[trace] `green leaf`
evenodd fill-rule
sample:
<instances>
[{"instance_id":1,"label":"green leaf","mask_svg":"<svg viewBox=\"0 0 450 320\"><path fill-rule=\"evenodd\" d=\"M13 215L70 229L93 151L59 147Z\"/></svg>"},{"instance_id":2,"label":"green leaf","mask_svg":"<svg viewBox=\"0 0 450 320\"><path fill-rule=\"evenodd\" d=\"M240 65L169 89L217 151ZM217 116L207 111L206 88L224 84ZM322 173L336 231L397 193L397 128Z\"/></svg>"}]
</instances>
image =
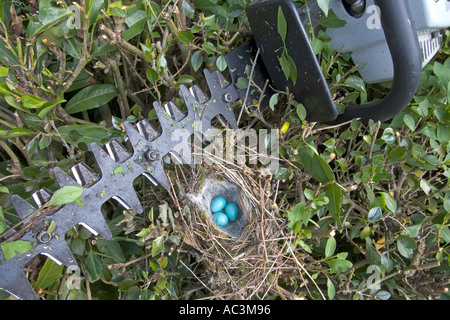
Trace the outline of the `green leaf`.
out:
<instances>
[{"instance_id":1,"label":"green leaf","mask_svg":"<svg viewBox=\"0 0 450 320\"><path fill-rule=\"evenodd\" d=\"M7 85L6 83L0 83L0 94L4 95L8 95L11 94L11 90L10 89Z\"/></svg>"},{"instance_id":2,"label":"green leaf","mask_svg":"<svg viewBox=\"0 0 450 320\"><path fill-rule=\"evenodd\" d=\"M450 62L445 61L447 62L443 64L442 64L438 62L435 62L433 71L439 79L444 89L446 89L446 87L450 82L450 66L449 68Z\"/></svg>"},{"instance_id":3,"label":"green leaf","mask_svg":"<svg viewBox=\"0 0 450 320\"><path fill-rule=\"evenodd\" d=\"M320 20L319 24L326 28L340 28L345 26L347 22L344 20L339 19L336 15L333 10L329 10L328 13L328 15L324 17Z\"/></svg>"},{"instance_id":4,"label":"green leaf","mask_svg":"<svg viewBox=\"0 0 450 320\"><path fill-rule=\"evenodd\" d=\"M201 51L195 51L191 58L191 64L194 70L194 71L198 71L198 70L201 66L203 62L203 57ZM185 3L184 1L183 3Z\"/></svg>"},{"instance_id":5,"label":"green leaf","mask_svg":"<svg viewBox=\"0 0 450 320\"><path fill-rule=\"evenodd\" d=\"M49 101L44 103L40 108L37 113L37 115L40 119L44 119L47 113L57 105L60 104L64 102L66 102L67 101L63 99L59 99L57 100Z\"/></svg>"},{"instance_id":6,"label":"green leaf","mask_svg":"<svg viewBox=\"0 0 450 320\"><path fill-rule=\"evenodd\" d=\"M276 172L274 178L277 180L284 180L288 178L289 176L289 172L287 168L283 167L279 167Z\"/></svg>"},{"instance_id":7,"label":"green leaf","mask_svg":"<svg viewBox=\"0 0 450 320\"><path fill-rule=\"evenodd\" d=\"M51 220L50 223L50 224L47 229L46 232L50 234L53 233L56 228L56 224L55 220Z\"/></svg>"},{"instance_id":8,"label":"green leaf","mask_svg":"<svg viewBox=\"0 0 450 320\"><path fill-rule=\"evenodd\" d=\"M361 231L360 236L361 239L365 239L371 235L371 229L370 227L366 227Z\"/></svg>"},{"instance_id":9,"label":"green leaf","mask_svg":"<svg viewBox=\"0 0 450 320\"><path fill-rule=\"evenodd\" d=\"M92 251L91 250L85 260L89 282L92 283L102 278L103 276L103 266L102 262L98 256Z\"/></svg>"},{"instance_id":10,"label":"green leaf","mask_svg":"<svg viewBox=\"0 0 450 320\"><path fill-rule=\"evenodd\" d=\"M216 53L216 49L214 45L210 42L205 42L202 44L202 48L206 51L205 52L209 54L214 54Z\"/></svg>"},{"instance_id":11,"label":"green leaf","mask_svg":"<svg viewBox=\"0 0 450 320\"><path fill-rule=\"evenodd\" d=\"M13 241L0 244L0 249L1 247L5 260L7 261L11 259L17 254L23 254L30 250L32 246L31 242L23 240L15 240L17 241Z\"/></svg>"},{"instance_id":12,"label":"green leaf","mask_svg":"<svg viewBox=\"0 0 450 320\"><path fill-rule=\"evenodd\" d=\"M44 31L37 39L36 42L36 55L38 59L45 53L49 51L49 46L43 43L45 40L48 44L50 43L55 46L56 49L58 47L66 40L64 28L58 26L54 26Z\"/></svg>"},{"instance_id":13,"label":"green leaf","mask_svg":"<svg viewBox=\"0 0 450 320\"><path fill-rule=\"evenodd\" d=\"M156 82L158 79L159 78L157 73L152 67L148 67L147 71L146 72L147 79L152 83Z\"/></svg>"},{"instance_id":14,"label":"green leaf","mask_svg":"<svg viewBox=\"0 0 450 320\"><path fill-rule=\"evenodd\" d=\"M368 236L366 239L365 237L366 245L366 252L365 256L367 261L370 265L375 265L380 267L382 266L381 261L381 257L378 253L373 245L372 246L371 240Z\"/></svg>"},{"instance_id":15,"label":"green leaf","mask_svg":"<svg viewBox=\"0 0 450 320\"><path fill-rule=\"evenodd\" d=\"M107 14L111 16L116 17L125 18L126 16L126 10L127 12L126 5L124 8L123 3L121 0L114 2L109 4L107 11Z\"/></svg>"},{"instance_id":16,"label":"green leaf","mask_svg":"<svg viewBox=\"0 0 450 320\"><path fill-rule=\"evenodd\" d=\"M4 4L0 3L0 22L3 23L4 23L4 12L3 5Z\"/></svg>"},{"instance_id":17,"label":"green leaf","mask_svg":"<svg viewBox=\"0 0 450 320\"><path fill-rule=\"evenodd\" d=\"M431 187L429 183L426 179L421 179L420 181L420 185L421 189L425 192L426 195L430 195L429 194L431 190Z\"/></svg>"},{"instance_id":18,"label":"green leaf","mask_svg":"<svg viewBox=\"0 0 450 320\"><path fill-rule=\"evenodd\" d=\"M282 40L284 44L286 40L287 30L287 23L281 6L278 7L277 24L277 30L282 39Z\"/></svg>"},{"instance_id":19,"label":"green leaf","mask_svg":"<svg viewBox=\"0 0 450 320\"><path fill-rule=\"evenodd\" d=\"M188 18L193 19L194 17L195 11L194 9L188 1L183 1L182 4L182 10L183 14L185 14Z\"/></svg>"},{"instance_id":20,"label":"green leaf","mask_svg":"<svg viewBox=\"0 0 450 320\"><path fill-rule=\"evenodd\" d=\"M397 240L397 248L400 254L406 258L411 258L416 247L416 243L414 239L408 236L400 235Z\"/></svg>"},{"instance_id":21,"label":"green leaf","mask_svg":"<svg viewBox=\"0 0 450 320\"><path fill-rule=\"evenodd\" d=\"M327 292L329 300L333 300L336 292L335 287L332 281L327 276Z\"/></svg>"},{"instance_id":22,"label":"green leaf","mask_svg":"<svg viewBox=\"0 0 450 320\"><path fill-rule=\"evenodd\" d=\"M0 77L4 77L9 73L9 69L3 66L0 66Z\"/></svg>"},{"instance_id":23,"label":"green leaf","mask_svg":"<svg viewBox=\"0 0 450 320\"><path fill-rule=\"evenodd\" d=\"M375 222L381 219L382 217L382 211L381 207L377 206L378 207L373 207L368 213L368 221L371 222Z\"/></svg>"},{"instance_id":24,"label":"green leaf","mask_svg":"<svg viewBox=\"0 0 450 320\"><path fill-rule=\"evenodd\" d=\"M377 297L381 300L389 300L391 296L391 294L389 292L385 291L380 291L376 294L376 298Z\"/></svg>"},{"instance_id":25,"label":"green leaf","mask_svg":"<svg viewBox=\"0 0 450 320\"><path fill-rule=\"evenodd\" d=\"M122 249L119 243L119 242L112 240L99 239L96 245L100 252L106 256L110 258L115 262L124 262L125 260Z\"/></svg>"},{"instance_id":26,"label":"green leaf","mask_svg":"<svg viewBox=\"0 0 450 320\"><path fill-rule=\"evenodd\" d=\"M236 87L241 90L242 90L246 89L249 85L249 81L248 78L240 77L239 76L236 83Z\"/></svg>"},{"instance_id":27,"label":"green leaf","mask_svg":"<svg viewBox=\"0 0 450 320\"><path fill-rule=\"evenodd\" d=\"M221 5L216 4L214 0L214 2L209 0L194 0L194 3L197 10L204 11L210 13L214 13L212 14L218 13L218 12L223 10Z\"/></svg>"},{"instance_id":28,"label":"green leaf","mask_svg":"<svg viewBox=\"0 0 450 320\"><path fill-rule=\"evenodd\" d=\"M56 206L63 205L74 202L79 198L80 198L84 190L82 187L76 186L64 186L56 191L52 196L50 200L47 205L50 206Z\"/></svg>"},{"instance_id":29,"label":"green leaf","mask_svg":"<svg viewBox=\"0 0 450 320\"><path fill-rule=\"evenodd\" d=\"M93 109L105 104L118 95L118 91L116 87L112 85L106 84L102 84L98 85L94 85L83 89L68 101L65 107L66 111L70 114L72 114L86 110Z\"/></svg>"},{"instance_id":30,"label":"green leaf","mask_svg":"<svg viewBox=\"0 0 450 320\"><path fill-rule=\"evenodd\" d=\"M420 224L416 224L414 225L406 226L407 231L408 229L408 234L413 238L418 236L420 231L422 227L422 225Z\"/></svg>"},{"instance_id":31,"label":"green leaf","mask_svg":"<svg viewBox=\"0 0 450 320\"><path fill-rule=\"evenodd\" d=\"M127 23L128 29L123 32L123 39L127 41L140 34L141 34L144 29L145 25L147 21L147 16L144 10L137 10L137 11L130 15L126 17L125 21L126 25Z\"/></svg>"},{"instance_id":32,"label":"green leaf","mask_svg":"<svg viewBox=\"0 0 450 320\"><path fill-rule=\"evenodd\" d=\"M24 136L32 134L34 134L34 132L29 129L23 128L14 128L10 130L0 128L0 138L5 139L9 139Z\"/></svg>"},{"instance_id":33,"label":"green leaf","mask_svg":"<svg viewBox=\"0 0 450 320\"><path fill-rule=\"evenodd\" d=\"M449 141L450 143L450 126L445 125L440 123L437 128L437 138L439 142L443 145L446 145Z\"/></svg>"},{"instance_id":34,"label":"green leaf","mask_svg":"<svg viewBox=\"0 0 450 320\"><path fill-rule=\"evenodd\" d=\"M49 258L47 259L38 275L35 286L36 289L40 289L45 290L53 284L58 281L62 274L64 269L64 265L59 265Z\"/></svg>"},{"instance_id":35,"label":"green leaf","mask_svg":"<svg viewBox=\"0 0 450 320\"><path fill-rule=\"evenodd\" d=\"M412 131L414 131L415 127L415 121L413 117L409 114L405 114L403 118L403 121L408 128Z\"/></svg>"},{"instance_id":36,"label":"green leaf","mask_svg":"<svg viewBox=\"0 0 450 320\"><path fill-rule=\"evenodd\" d=\"M61 21L74 14L74 12L70 10L59 7L52 7L47 7L39 9L39 14L36 21L30 20L26 31L26 35L28 39L32 38L35 35L53 25Z\"/></svg>"},{"instance_id":37,"label":"green leaf","mask_svg":"<svg viewBox=\"0 0 450 320\"><path fill-rule=\"evenodd\" d=\"M406 147L404 146L397 146L390 151L388 155L388 158L393 161L397 161L401 159L405 156L406 152Z\"/></svg>"},{"instance_id":38,"label":"green leaf","mask_svg":"<svg viewBox=\"0 0 450 320\"><path fill-rule=\"evenodd\" d=\"M223 72L227 67L227 65L224 55L220 55L217 59L216 61L216 65L219 71Z\"/></svg>"},{"instance_id":39,"label":"green leaf","mask_svg":"<svg viewBox=\"0 0 450 320\"><path fill-rule=\"evenodd\" d=\"M99 14L100 16L101 11L104 7L104 1L102 0L87 0L86 3L86 15L89 17L88 24L89 27L97 21Z\"/></svg>"},{"instance_id":40,"label":"green leaf","mask_svg":"<svg viewBox=\"0 0 450 320\"><path fill-rule=\"evenodd\" d=\"M157 255L163 250L164 250L164 236L162 235L157 238L153 240L152 245L152 255L153 257Z\"/></svg>"},{"instance_id":41,"label":"green leaf","mask_svg":"<svg viewBox=\"0 0 450 320\"><path fill-rule=\"evenodd\" d=\"M331 257L334 253L336 248L336 241L334 237L329 237L326 244L325 251L325 257L327 258Z\"/></svg>"},{"instance_id":42,"label":"green leaf","mask_svg":"<svg viewBox=\"0 0 450 320\"><path fill-rule=\"evenodd\" d=\"M320 54L324 48L324 42L321 40L317 38L313 38L312 40L311 38L311 44L316 55Z\"/></svg>"},{"instance_id":43,"label":"green leaf","mask_svg":"<svg viewBox=\"0 0 450 320\"><path fill-rule=\"evenodd\" d=\"M328 210L330 214L338 224L341 228L342 224L340 218L340 213L342 196L342 192L341 188L336 184L338 183L330 183L332 184L328 184L325 188L326 194L329 200L328 206Z\"/></svg>"},{"instance_id":44,"label":"green leaf","mask_svg":"<svg viewBox=\"0 0 450 320\"><path fill-rule=\"evenodd\" d=\"M62 135L67 143L76 145L78 147L85 147L86 144L88 150L90 150L90 146L93 142L101 145L109 141L113 138L117 138L119 135L116 130L104 128L97 125L66 125L58 128L59 133ZM58 137L53 136L55 140Z\"/></svg>"},{"instance_id":45,"label":"green leaf","mask_svg":"<svg viewBox=\"0 0 450 320\"><path fill-rule=\"evenodd\" d=\"M365 86L365 83L363 79L359 77L354 75L350 75L344 82L342 85L346 87L349 87L359 91L360 93L361 103L362 103L366 102L367 98L367 94Z\"/></svg>"},{"instance_id":46,"label":"green leaf","mask_svg":"<svg viewBox=\"0 0 450 320\"><path fill-rule=\"evenodd\" d=\"M291 73L289 59L288 61L287 54L284 53L280 56L279 61L280 65L283 72L285 76L286 80L288 80L290 76Z\"/></svg>"},{"instance_id":47,"label":"green leaf","mask_svg":"<svg viewBox=\"0 0 450 320\"><path fill-rule=\"evenodd\" d=\"M46 102L45 100L40 98L33 95L23 95L21 98L22 102L24 107L30 109L35 109L39 108L45 104Z\"/></svg>"},{"instance_id":48,"label":"green leaf","mask_svg":"<svg viewBox=\"0 0 450 320\"><path fill-rule=\"evenodd\" d=\"M296 84L298 72L297 74L297 67L294 61L286 52L286 58L289 65L289 77L293 83L294 87Z\"/></svg>"},{"instance_id":49,"label":"green leaf","mask_svg":"<svg viewBox=\"0 0 450 320\"><path fill-rule=\"evenodd\" d=\"M333 172L331 168L328 164L317 152L311 145L307 144L307 147L303 146L299 151L300 156L305 169L305 170L321 183L324 183L335 180Z\"/></svg>"},{"instance_id":50,"label":"green leaf","mask_svg":"<svg viewBox=\"0 0 450 320\"><path fill-rule=\"evenodd\" d=\"M337 258L327 261L327 262L330 268L330 273L335 273L344 272L350 269L353 265L350 261Z\"/></svg>"},{"instance_id":51,"label":"green leaf","mask_svg":"<svg viewBox=\"0 0 450 320\"><path fill-rule=\"evenodd\" d=\"M189 44L193 42L194 37L192 33L192 32L186 30L183 30L179 31L178 35L180 42L182 42L184 44Z\"/></svg>"},{"instance_id":52,"label":"green leaf","mask_svg":"<svg viewBox=\"0 0 450 320\"><path fill-rule=\"evenodd\" d=\"M383 198L385 203L386 208L391 212L395 214L397 209L397 205L396 201L393 197L393 196L388 193L384 192L380 192L380 194Z\"/></svg>"},{"instance_id":53,"label":"green leaf","mask_svg":"<svg viewBox=\"0 0 450 320\"><path fill-rule=\"evenodd\" d=\"M302 103L299 103L297 106L296 111L297 115L301 121L304 121L306 119L307 113L306 109Z\"/></svg>"},{"instance_id":54,"label":"green leaf","mask_svg":"<svg viewBox=\"0 0 450 320\"><path fill-rule=\"evenodd\" d=\"M177 83L181 84L185 84L190 83L194 81L194 77L193 77L189 75L181 75L178 79Z\"/></svg>"},{"instance_id":55,"label":"green leaf","mask_svg":"<svg viewBox=\"0 0 450 320\"><path fill-rule=\"evenodd\" d=\"M135 235L138 237L143 237L147 235L150 231L151 227L147 228L144 228L139 232Z\"/></svg>"},{"instance_id":56,"label":"green leaf","mask_svg":"<svg viewBox=\"0 0 450 320\"><path fill-rule=\"evenodd\" d=\"M288 227L295 231L299 231L298 229L302 227L304 217L305 209L305 204L301 202L300 202L293 207L291 211L288 212L288 219L290 222L288 225Z\"/></svg>"},{"instance_id":57,"label":"green leaf","mask_svg":"<svg viewBox=\"0 0 450 320\"><path fill-rule=\"evenodd\" d=\"M274 106L278 103L278 99L279 93L276 93L272 95L269 102L269 107L270 107L273 112L274 110Z\"/></svg>"},{"instance_id":58,"label":"green leaf","mask_svg":"<svg viewBox=\"0 0 450 320\"><path fill-rule=\"evenodd\" d=\"M329 4L330 0L317 0L318 5L320 9L324 12L325 16L328 16L329 8Z\"/></svg>"},{"instance_id":59,"label":"green leaf","mask_svg":"<svg viewBox=\"0 0 450 320\"><path fill-rule=\"evenodd\" d=\"M4 215L3 211L3 207L1 205L0 208L0 234L4 232L7 228L7 226Z\"/></svg>"}]
</instances>

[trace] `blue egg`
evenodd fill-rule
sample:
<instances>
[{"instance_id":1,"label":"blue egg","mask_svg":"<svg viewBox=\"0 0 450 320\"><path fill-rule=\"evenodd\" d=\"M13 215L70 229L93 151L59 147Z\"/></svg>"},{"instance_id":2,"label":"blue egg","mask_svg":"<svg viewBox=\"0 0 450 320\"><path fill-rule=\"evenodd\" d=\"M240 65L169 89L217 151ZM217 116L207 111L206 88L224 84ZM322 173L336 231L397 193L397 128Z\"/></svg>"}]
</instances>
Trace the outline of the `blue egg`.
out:
<instances>
[{"instance_id":1,"label":"blue egg","mask_svg":"<svg viewBox=\"0 0 450 320\"><path fill-rule=\"evenodd\" d=\"M226 214L222 212L216 212L213 216L214 220L219 227L225 227L228 223L228 218Z\"/></svg>"},{"instance_id":2,"label":"blue egg","mask_svg":"<svg viewBox=\"0 0 450 320\"><path fill-rule=\"evenodd\" d=\"M214 213L220 211L224 209L226 205L226 200L224 197L220 196L219 196L215 198L214 198L211 203L211 211Z\"/></svg>"},{"instance_id":3,"label":"blue egg","mask_svg":"<svg viewBox=\"0 0 450 320\"><path fill-rule=\"evenodd\" d=\"M224 211L230 221L235 221L238 215L239 210L237 205L235 203L231 202L227 204L226 205Z\"/></svg>"}]
</instances>

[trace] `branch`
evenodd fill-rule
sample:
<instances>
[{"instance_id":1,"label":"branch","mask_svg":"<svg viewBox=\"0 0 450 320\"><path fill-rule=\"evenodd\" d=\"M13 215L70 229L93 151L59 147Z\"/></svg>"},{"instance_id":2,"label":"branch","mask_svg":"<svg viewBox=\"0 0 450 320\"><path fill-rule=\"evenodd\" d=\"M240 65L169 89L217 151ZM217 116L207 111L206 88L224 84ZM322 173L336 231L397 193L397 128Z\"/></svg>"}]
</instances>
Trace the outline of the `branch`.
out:
<instances>
[{"instance_id":1,"label":"branch","mask_svg":"<svg viewBox=\"0 0 450 320\"><path fill-rule=\"evenodd\" d=\"M110 44L116 44L120 46L123 49L127 51L136 55L142 59L145 60L145 54L138 48L126 41L117 36L112 30L108 29L105 25L101 24L99 27L101 31L103 31L106 35L111 41L112 43Z\"/></svg>"}]
</instances>

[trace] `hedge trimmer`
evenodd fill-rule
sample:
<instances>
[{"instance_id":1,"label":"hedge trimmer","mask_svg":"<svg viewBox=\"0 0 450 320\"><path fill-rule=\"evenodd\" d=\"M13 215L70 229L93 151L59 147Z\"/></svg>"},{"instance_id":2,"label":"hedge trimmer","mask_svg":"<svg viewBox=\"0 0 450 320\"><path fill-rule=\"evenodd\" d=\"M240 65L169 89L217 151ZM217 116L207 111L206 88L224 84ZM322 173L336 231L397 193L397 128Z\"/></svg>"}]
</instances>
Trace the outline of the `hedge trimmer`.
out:
<instances>
[{"instance_id":1,"label":"hedge trimmer","mask_svg":"<svg viewBox=\"0 0 450 320\"><path fill-rule=\"evenodd\" d=\"M169 190L170 182L164 170L163 158L170 153L179 161L194 167L193 156L189 147L185 148L191 136L198 134L206 141L210 141L207 131L213 127L212 120L218 117L221 121L234 129L238 129L238 121L232 106L238 100L242 100L242 109L260 108L265 109L274 90L288 90L307 109L308 121L339 123L359 117L363 122L389 120L409 104L418 87L422 68L438 50L439 44L438 30L444 28L448 22L449 1L435 1L377 0L331 0L325 11L332 8L339 19L347 22L347 27L329 30L334 46L339 49L345 44L352 50L355 62L369 71L382 65L389 66L378 72L360 72L371 82L392 80L391 91L383 100L361 105L347 106L344 113L339 115L310 42L310 36L303 25L320 19L325 9L318 7L316 1L297 9L291 0L256 0L247 7L246 12L254 38L225 56L232 80L228 83L219 71L203 71L211 94L209 98L198 86L187 87L180 84L180 90L188 112L171 102L163 106L155 102L154 107L162 130L156 130L147 119L134 124L123 123L132 150L113 139L104 148L96 144L90 145L101 173L98 173L82 162L71 168L71 175L56 167L52 172L60 187L83 187L83 192L77 201L60 206L48 205L53 193L44 188L33 194L37 209L17 195L11 195L11 202L21 221L21 226L12 226L2 234L0 257L0 288L22 299L38 299L24 272L24 268L36 255L45 255L57 263L69 267L77 264L65 240L66 233L80 223L94 234L108 240L113 237L100 209L108 199L115 199L126 208L142 213L143 209L133 187L133 181L142 174L154 184ZM378 20L374 22L374 28L360 28L358 24L367 26L368 18L379 19L380 28L376 28ZM240 78L248 79L248 86L243 88L236 85ZM8 242L17 245L11 253L7 250ZM373 12L368 10L372 5L377 9ZM386 46L391 55L384 54ZM351 34L358 29L357 37ZM375 40L385 37L385 42ZM436 15L446 17L437 20ZM365 51L370 47L370 55Z\"/></svg>"}]
</instances>

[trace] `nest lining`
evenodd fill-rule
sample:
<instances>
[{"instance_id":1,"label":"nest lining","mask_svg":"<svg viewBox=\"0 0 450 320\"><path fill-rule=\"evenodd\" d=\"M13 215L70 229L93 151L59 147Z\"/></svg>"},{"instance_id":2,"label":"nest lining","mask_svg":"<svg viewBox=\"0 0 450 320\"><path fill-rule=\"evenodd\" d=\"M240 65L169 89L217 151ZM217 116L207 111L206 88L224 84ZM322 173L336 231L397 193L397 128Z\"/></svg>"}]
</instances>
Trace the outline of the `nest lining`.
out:
<instances>
[{"instance_id":1,"label":"nest lining","mask_svg":"<svg viewBox=\"0 0 450 320\"><path fill-rule=\"evenodd\" d=\"M269 177L261 176L255 171L247 167L239 168L229 165L218 164L198 167L189 180L191 192L186 193L184 206L190 208L184 212L183 243L193 248L197 253L195 261L204 267L195 267L197 276L205 279L204 283L209 291L217 297L247 299L252 298L256 294L264 296L278 288L278 277L286 276L290 273L295 273L295 278L299 278L298 268L294 258L286 256L286 249L289 243L294 241L293 236L286 234L286 219L280 216L276 205L277 189L276 181ZM235 202L239 208L239 216L236 221L223 228L218 227L214 222L209 208L211 201L215 196L224 196L226 200Z\"/></svg>"}]
</instances>

